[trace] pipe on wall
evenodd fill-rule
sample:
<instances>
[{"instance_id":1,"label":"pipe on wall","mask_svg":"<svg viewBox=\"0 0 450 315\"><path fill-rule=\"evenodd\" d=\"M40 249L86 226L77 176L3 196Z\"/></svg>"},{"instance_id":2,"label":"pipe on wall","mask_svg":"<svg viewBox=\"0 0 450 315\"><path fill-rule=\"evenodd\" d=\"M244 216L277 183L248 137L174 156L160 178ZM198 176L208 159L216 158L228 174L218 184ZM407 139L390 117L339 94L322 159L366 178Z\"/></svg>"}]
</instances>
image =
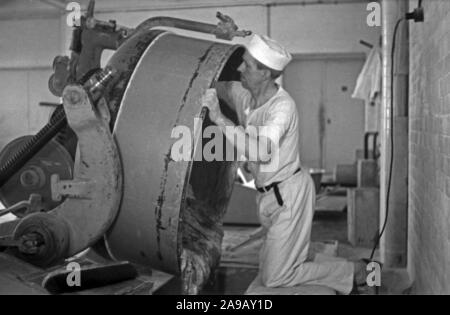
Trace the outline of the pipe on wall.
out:
<instances>
[{"instance_id":1,"label":"pipe on wall","mask_svg":"<svg viewBox=\"0 0 450 315\"><path fill-rule=\"evenodd\" d=\"M387 267L401 268L406 267L407 257L408 173L408 89L409 67L409 32L408 23L404 21L400 23L396 39L396 51L394 60L394 75L393 79L394 85L393 95L391 95L391 60L392 42L395 25L400 18L404 17L408 10L408 0L382 0L383 11L382 33L383 41L383 78L382 125L381 138L382 150L380 180L381 184L380 195L380 230L382 229L387 214L388 219L380 245L381 259ZM393 111L390 110L393 103Z\"/></svg>"}]
</instances>

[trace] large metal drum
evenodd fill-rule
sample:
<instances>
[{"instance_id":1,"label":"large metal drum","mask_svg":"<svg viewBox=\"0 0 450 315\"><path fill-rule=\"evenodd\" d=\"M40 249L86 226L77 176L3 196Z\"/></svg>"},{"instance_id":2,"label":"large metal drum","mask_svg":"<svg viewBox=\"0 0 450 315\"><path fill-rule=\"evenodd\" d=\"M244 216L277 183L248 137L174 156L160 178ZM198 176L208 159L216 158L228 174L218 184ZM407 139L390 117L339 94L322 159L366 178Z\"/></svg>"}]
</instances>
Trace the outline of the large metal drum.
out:
<instances>
[{"instance_id":1,"label":"large metal drum","mask_svg":"<svg viewBox=\"0 0 450 315\"><path fill-rule=\"evenodd\" d=\"M121 80L110 93L108 100L112 115L112 125L122 161L124 176L124 191L119 214L114 224L105 238L108 251L113 258L130 261L173 273L178 273L181 249L187 246L200 247L210 256L207 260L216 260L220 255L220 247L210 245L221 241L221 233L217 232L231 194L236 167L235 162L173 161L170 154L172 146L178 139L171 137L173 128L181 125L189 127L193 136L194 119L201 111L200 99L205 90L217 81L238 79L237 68L241 62L244 49L240 46L224 44L180 36L169 32L152 30L138 33L126 41L115 53L108 63L121 72ZM223 108L225 114L235 120L235 115ZM207 116L202 128L212 123Z\"/></svg>"}]
</instances>

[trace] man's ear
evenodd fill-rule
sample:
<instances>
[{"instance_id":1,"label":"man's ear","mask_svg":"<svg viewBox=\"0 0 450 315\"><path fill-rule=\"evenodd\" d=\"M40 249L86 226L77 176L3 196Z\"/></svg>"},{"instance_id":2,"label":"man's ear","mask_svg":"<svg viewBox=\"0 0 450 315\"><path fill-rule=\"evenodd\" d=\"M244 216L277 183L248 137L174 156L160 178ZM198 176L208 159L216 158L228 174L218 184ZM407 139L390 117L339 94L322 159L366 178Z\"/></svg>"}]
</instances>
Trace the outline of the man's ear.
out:
<instances>
[{"instance_id":1,"label":"man's ear","mask_svg":"<svg viewBox=\"0 0 450 315\"><path fill-rule=\"evenodd\" d=\"M263 75L265 79L269 79L271 78L271 74L270 70L266 69L262 69L261 71L263 71Z\"/></svg>"}]
</instances>

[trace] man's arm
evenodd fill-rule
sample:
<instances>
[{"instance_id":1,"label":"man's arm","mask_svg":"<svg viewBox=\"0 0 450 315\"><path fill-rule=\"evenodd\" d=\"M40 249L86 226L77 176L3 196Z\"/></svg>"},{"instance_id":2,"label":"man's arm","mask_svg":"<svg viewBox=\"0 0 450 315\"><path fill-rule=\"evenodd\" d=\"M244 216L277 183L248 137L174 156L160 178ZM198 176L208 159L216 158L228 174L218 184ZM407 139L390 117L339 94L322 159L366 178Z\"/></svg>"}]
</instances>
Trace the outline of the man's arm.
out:
<instances>
[{"instance_id":1,"label":"man's arm","mask_svg":"<svg viewBox=\"0 0 450 315\"><path fill-rule=\"evenodd\" d=\"M230 120L221 113L217 97L217 93L215 89L209 89L202 98L202 104L209 109L209 115L211 120L220 128L222 132L229 141L234 144L237 149L239 154L245 156L246 159L253 162L269 162L272 154L273 143L270 138L263 135L258 134L259 130L255 130L256 132L252 133L246 132L242 126L237 126ZM261 146L265 146L265 150L260 149ZM237 137L238 143L236 143L235 135ZM246 143L242 143L243 140Z\"/></svg>"},{"instance_id":2,"label":"man's arm","mask_svg":"<svg viewBox=\"0 0 450 315\"><path fill-rule=\"evenodd\" d=\"M239 155L244 155L247 161L265 163L270 162L272 155L273 143L270 138L260 134L257 130L254 134L246 132L242 126L237 126L230 120L224 116L222 114L215 122L229 142L234 143ZM243 143L239 143L239 141L246 141ZM236 141L235 134L238 142L237 144ZM265 150L261 148L265 146Z\"/></svg>"},{"instance_id":3,"label":"man's arm","mask_svg":"<svg viewBox=\"0 0 450 315\"><path fill-rule=\"evenodd\" d=\"M239 97L244 91L244 89L240 83L236 81L220 81L215 84L215 90L216 88L218 98L222 100L226 103L229 108L236 112L239 107L238 101Z\"/></svg>"}]
</instances>

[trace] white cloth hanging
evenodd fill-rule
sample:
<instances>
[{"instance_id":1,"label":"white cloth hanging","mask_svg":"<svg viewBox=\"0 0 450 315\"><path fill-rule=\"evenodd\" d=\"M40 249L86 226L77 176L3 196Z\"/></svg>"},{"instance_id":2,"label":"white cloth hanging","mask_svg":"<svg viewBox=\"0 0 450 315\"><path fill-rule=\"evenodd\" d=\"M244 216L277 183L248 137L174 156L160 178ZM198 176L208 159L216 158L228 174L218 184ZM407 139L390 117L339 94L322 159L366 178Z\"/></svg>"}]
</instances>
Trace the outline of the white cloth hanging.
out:
<instances>
[{"instance_id":1,"label":"white cloth hanging","mask_svg":"<svg viewBox=\"0 0 450 315\"><path fill-rule=\"evenodd\" d=\"M352 95L353 98L362 99L365 103L365 132L379 132L381 90L382 64L381 51L377 48L373 48L368 56L365 64L357 80L356 86Z\"/></svg>"}]
</instances>

